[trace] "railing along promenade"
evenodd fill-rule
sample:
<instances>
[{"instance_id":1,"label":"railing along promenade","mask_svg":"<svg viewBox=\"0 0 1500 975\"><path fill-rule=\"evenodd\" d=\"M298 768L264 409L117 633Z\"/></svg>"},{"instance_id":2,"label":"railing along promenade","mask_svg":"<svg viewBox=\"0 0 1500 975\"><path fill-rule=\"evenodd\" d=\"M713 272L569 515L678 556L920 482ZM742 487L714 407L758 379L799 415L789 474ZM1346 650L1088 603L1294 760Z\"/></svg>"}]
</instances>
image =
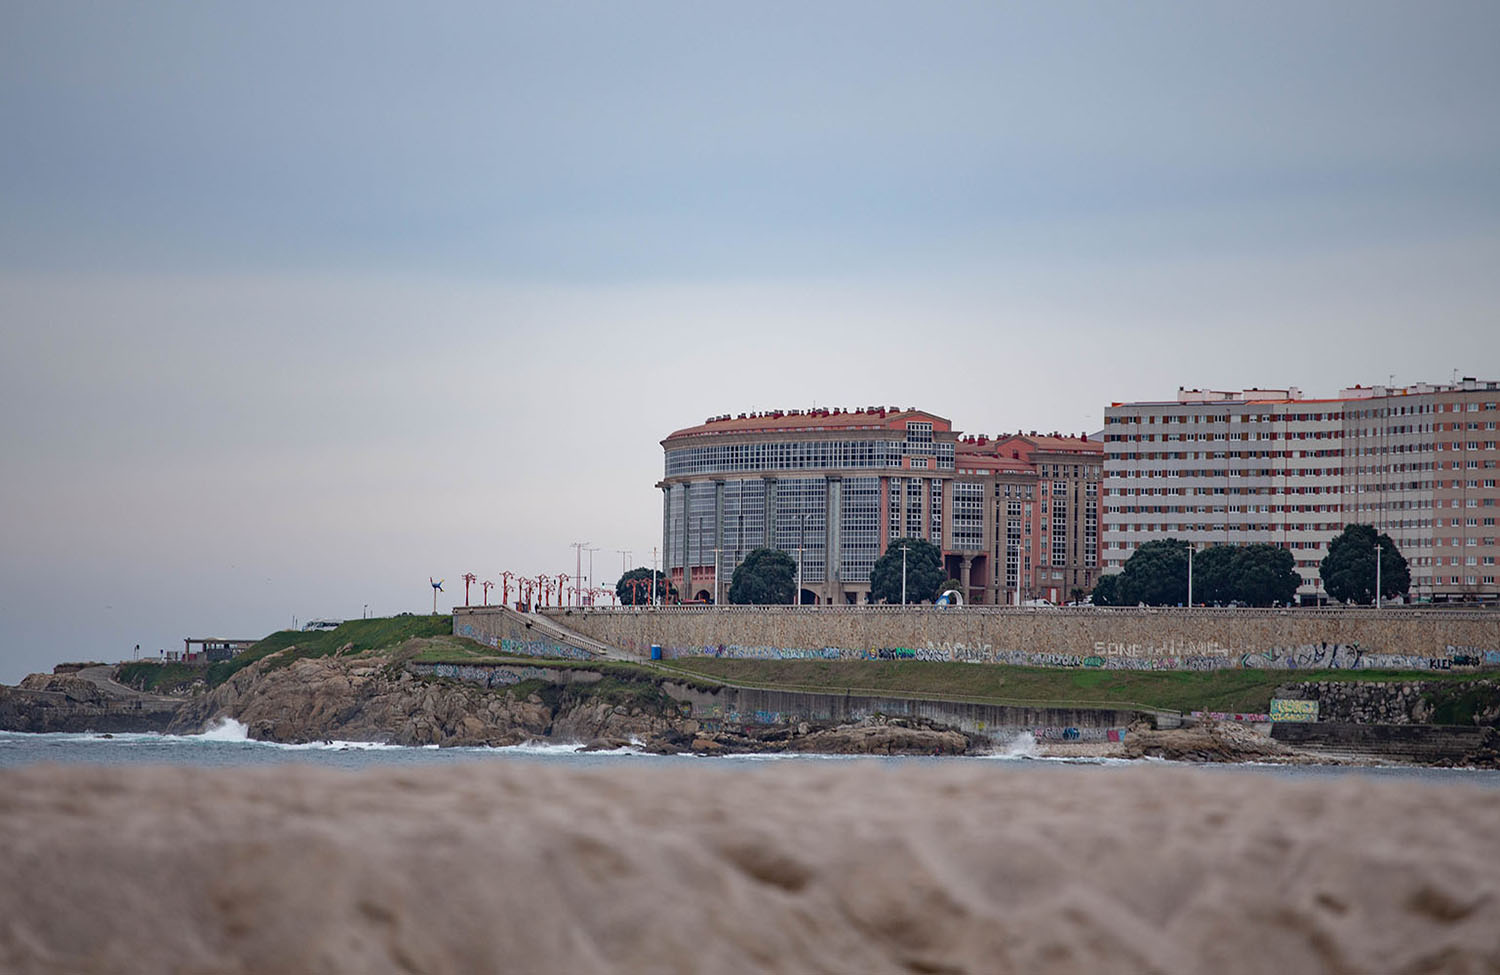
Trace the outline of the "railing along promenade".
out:
<instances>
[{"instance_id":1,"label":"railing along promenade","mask_svg":"<svg viewBox=\"0 0 1500 975\"><path fill-rule=\"evenodd\" d=\"M1430 619L1500 621L1500 607L1436 607L1432 606L1372 607L1284 607L1080 606L1024 607L984 605L940 606L926 604L892 605L888 604L834 605L726 605L676 604L660 606L569 606L544 608L541 612L549 617L575 614L659 615L752 614L816 614L836 616L925 613L1006 617L1096 616L1155 614L1180 618L1254 618L1275 617L1409 621Z\"/></svg>"}]
</instances>

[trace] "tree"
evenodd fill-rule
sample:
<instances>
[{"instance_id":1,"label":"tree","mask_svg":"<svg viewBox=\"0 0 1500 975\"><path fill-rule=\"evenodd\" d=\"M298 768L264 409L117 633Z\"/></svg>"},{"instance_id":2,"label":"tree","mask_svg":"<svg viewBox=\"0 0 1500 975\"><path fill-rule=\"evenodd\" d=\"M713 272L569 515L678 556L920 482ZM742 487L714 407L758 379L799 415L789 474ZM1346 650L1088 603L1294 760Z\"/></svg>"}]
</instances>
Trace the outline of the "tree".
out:
<instances>
[{"instance_id":1,"label":"tree","mask_svg":"<svg viewBox=\"0 0 1500 975\"><path fill-rule=\"evenodd\" d=\"M1381 597L1387 599L1406 594L1410 584L1410 575L1407 562L1387 533L1377 533L1372 525L1354 524L1348 526L1329 543L1328 552L1320 566L1320 576L1330 599L1365 604L1373 602L1376 579L1376 547L1379 546L1379 567Z\"/></svg>"},{"instance_id":2,"label":"tree","mask_svg":"<svg viewBox=\"0 0 1500 975\"><path fill-rule=\"evenodd\" d=\"M1118 598L1118 586L1120 578L1119 574L1105 574L1100 577L1092 593L1092 601L1095 606L1109 606L1120 605Z\"/></svg>"},{"instance_id":3,"label":"tree","mask_svg":"<svg viewBox=\"0 0 1500 975\"><path fill-rule=\"evenodd\" d=\"M616 593L622 605L645 605L651 602L651 582L654 570L646 567L639 567L628 571L621 576L616 586ZM676 588L672 586L664 574L658 571L655 574L657 595L662 602L668 602L677 595Z\"/></svg>"},{"instance_id":4,"label":"tree","mask_svg":"<svg viewBox=\"0 0 1500 975\"><path fill-rule=\"evenodd\" d=\"M910 603L931 602L939 595L939 586L946 579L940 550L930 542L917 538L900 538L892 541L884 554L876 560L870 576L871 599L899 605L902 601L902 547L906 546L906 601Z\"/></svg>"},{"instance_id":5,"label":"tree","mask_svg":"<svg viewBox=\"0 0 1500 975\"><path fill-rule=\"evenodd\" d=\"M1223 605L1239 598L1235 584L1236 569L1236 553L1241 550L1225 545L1216 545L1194 553L1193 562L1193 599L1195 603Z\"/></svg>"},{"instance_id":6,"label":"tree","mask_svg":"<svg viewBox=\"0 0 1500 975\"><path fill-rule=\"evenodd\" d=\"M731 604L792 604L796 588L796 561L787 553L777 549L761 547L750 551L734 572L727 597Z\"/></svg>"},{"instance_id":7,"label":"tree","mask_svg":"<svg viewBox=\"0 0 1500 975\"><path fill-rule=\"evenodd\" d=\"M1182 605L1187 600L1187 561L1188 543L1179 539L1161 539L1147 542L1141 545L1126 562L1117 585L1117 597L1122 605L1143 603L1149 605Z\"/></svg>"},{"instance_id":8,"label":"tree","mask_svg":"<svg viewBox=\"0 0 1500 975\"><path fill-rule=\"evenodd\" d=\"M1276 545L1258 543L1235 549L1232 567L1232 597L1252 606L1267 606L1275 604L1290 604L1295 598L1297 590L1302 581L1295 569L1295 560L1291 551Z\"/></svg>"}]
</instances>

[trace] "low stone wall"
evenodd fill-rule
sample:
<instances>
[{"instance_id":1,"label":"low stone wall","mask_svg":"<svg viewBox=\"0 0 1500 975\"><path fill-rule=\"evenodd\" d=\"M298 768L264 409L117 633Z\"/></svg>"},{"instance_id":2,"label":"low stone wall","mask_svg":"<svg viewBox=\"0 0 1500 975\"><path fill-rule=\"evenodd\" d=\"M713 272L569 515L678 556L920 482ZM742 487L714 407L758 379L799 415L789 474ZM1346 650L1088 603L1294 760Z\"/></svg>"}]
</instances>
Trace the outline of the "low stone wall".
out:
<instances>
[{"instance_id":1,"label":"low stone wall","mask_svg":"<svg viewBox=\"0 0 1500 975\"><path fill-rule=\"evenodd\" d=\"M723 687L707 690L669 683L663 689L686 706L705 732L717 731L721 726L772 725L794 725L800 722L843 724L856 722L877 716L922 719L978 737L1005 743L1026 732L1039 739L1087 741L1122 740L1126 727L1150 716L1121 709L1034 708L925 700Z\"/></svg>"},{"instance_id":2,"label":"low stone wall","mask_svg":"<svg viewBox=\"0 0 1500 975\"><path fill-rule=\"evenodd\" d=\"M1411 725L1378 725L1320 721L1316 723L1278 723L1272 726L1272 738L1285 744L1322 753L1337 758L1406 762L1425 765L1475 765L1493 767L1495 753L1500 746L1500 733L1495 728L1455 727Z\"/></svg>"},{"instance_id":3,"label":"low stone wall","mask_svg":"<svg viewBox=\"0 0 1500 975\"><path fill-rule=\"evenodd\" d=\"M454 635L471 639L507 655L582 660L595 660L597 655L577 645L570 644L566 638L533 625L535 620L527 615L499 607L474 608L467 607L454 610Z\"/></svg>"},{"instance_id":4,"label":"low stone wall","mask_svg":"<svg viewBox=\"0 0 1500 975\"><path fill-rule=\"evenodd\" d=\"M1290 683L1277 688L1276 697L1318 701L1319 720L1324 722L1393 725L1453 724L1458 725L1493 725L1500 721L1500 683L1487 679L1471 681L1342 682L1338 681Z\"/></svg>"},{"instance_id":5,"label":"low stone wall","mask_svg":"<svg viewBox=\"0 0 1500 975\"><path fill-rule=\"evenodd\" d=\"M548 610L545 614L570 629L644 659L653 644L662 646L666 657L703 656L768 659L908 659L1115 669L1213 670L1240 667L1296 670L1310 668L1439 670L1500 667L1500 611L1416 609L1372 610L1231 610L1148 608L1023 609L990 607L669 607Z\"/></svg>"}]
</instances>

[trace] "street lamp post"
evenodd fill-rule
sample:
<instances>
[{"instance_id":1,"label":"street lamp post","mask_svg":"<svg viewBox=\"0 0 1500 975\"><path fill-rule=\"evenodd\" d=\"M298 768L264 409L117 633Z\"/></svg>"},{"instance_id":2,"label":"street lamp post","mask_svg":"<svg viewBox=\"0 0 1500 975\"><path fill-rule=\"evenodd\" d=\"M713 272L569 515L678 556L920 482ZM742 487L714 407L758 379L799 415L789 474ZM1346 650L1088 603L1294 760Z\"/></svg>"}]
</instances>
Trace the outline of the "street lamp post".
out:
<instances>
[{"instance_id":1,"label":"street lamp post","mask_svg":"<svg viewBox=\"0 0 1500 975\"><path fill-rule=\"evenodd\" d=\"M1189 547L1187 564L1188 568L1187 573L1187 607L1191 608L1193 604L1192 592L1193 588L1193 561L1194 547L1190 542Z\"/></svg>"},{"instance_id":2,"label":"street lamp post","mask_svg":"<svg viewBox=\"0 0 1500 975\"><path fill-rule=\"evenodd\" d=\"M904 607L907 603L907 555L908 545L901 545L902 559L902 604Z\"/></svg>"},{"instance_id":3,"label":"street lamp post","mask_svg":"<svg viewBox=\"0 0 1500 975\"><path fill-rule=\"evenodd\" d=\"M802 605L803 566L805 543L805 527L806 513L802 512L799 517L799 540L798 567L794 605Z\"/></svg>"},{"instance_id":4,"label":"street lamp post","mask_svg":"<svg viewBox=\"0 0 1500 975\"><path fill-rule=\"evenodd\" d=\"M1374 600L1374 607L1377 611L1380 607L1381 595L1381 547L1377 538L1375 546L1375 553L1376 581Z\"/></svg>"}]
</instances>

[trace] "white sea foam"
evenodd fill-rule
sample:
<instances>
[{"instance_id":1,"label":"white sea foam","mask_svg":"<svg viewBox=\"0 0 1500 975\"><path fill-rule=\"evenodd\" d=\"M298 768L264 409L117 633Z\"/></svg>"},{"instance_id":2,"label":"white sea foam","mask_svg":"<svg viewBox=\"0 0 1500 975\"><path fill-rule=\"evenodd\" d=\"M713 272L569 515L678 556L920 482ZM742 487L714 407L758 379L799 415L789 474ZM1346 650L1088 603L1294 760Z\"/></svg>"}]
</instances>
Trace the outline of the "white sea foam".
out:
<instances>
[{"instance_id":1,"label":"white sea foam","mask_svg":"<svg viewBox=\"0 0 1500 975\"><path fill-rule=\"evenodd\" d=\"M221 717L212 725L199 735L192 736L203 740L212 741L241 742L250 740L247 726L230 717Z\"/></svg>"}]
</instances>

